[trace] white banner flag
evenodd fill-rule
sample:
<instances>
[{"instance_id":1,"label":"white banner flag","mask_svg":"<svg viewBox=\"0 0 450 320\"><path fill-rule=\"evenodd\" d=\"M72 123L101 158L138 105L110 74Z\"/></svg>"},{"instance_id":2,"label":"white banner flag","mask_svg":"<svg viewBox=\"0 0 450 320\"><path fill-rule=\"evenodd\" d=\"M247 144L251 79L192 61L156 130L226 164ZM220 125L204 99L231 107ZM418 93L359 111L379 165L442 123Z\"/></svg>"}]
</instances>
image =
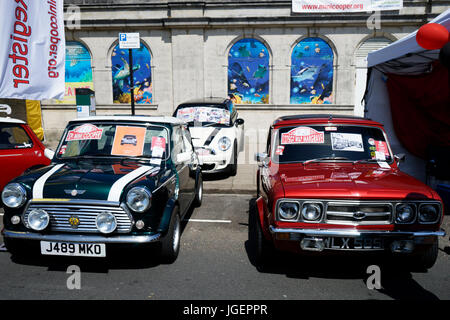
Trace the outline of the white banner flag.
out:
<instances>
[{"instance_id":1,"label":"white banner flag","mask_svg":"<svg viewBox=\"0 0 450 320\"><path fill-rule=\"evenodd\" d=\"M323 13L330 12L332 13L359 12L380 11L385 10L400 10L403 6L403 0L292 0L292 11L300 13Z\"/></svg>"},{"instance_id":2,"label":"white banner flag","mask_svg":"<svg viewBox=\"0 0 450 320\"><path fill-rule=\"evenodd\" d=\"M2 20L0 24L0 98L10 98L35 100L50 99L63 99L65 90L65 41L63 11L63 0L0 0L0 11L2 15Z\"/></svg>"}]
</instances>

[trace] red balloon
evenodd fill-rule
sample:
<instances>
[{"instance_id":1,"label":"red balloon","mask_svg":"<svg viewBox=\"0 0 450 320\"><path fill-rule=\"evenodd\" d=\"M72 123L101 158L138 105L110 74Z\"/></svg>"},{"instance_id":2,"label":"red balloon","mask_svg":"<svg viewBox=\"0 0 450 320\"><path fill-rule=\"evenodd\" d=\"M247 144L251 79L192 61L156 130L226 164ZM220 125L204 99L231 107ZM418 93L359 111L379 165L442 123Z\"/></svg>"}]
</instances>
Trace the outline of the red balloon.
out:
<instances>
[{"instance_id":1,"label":"red balloon","mask_svg":"<svg viewBox=\"0 0 450 320\"><path fill-rule=\"evenodd\" d=\"M449 40L450 37L449 32L444 26L436 23L429 23L422 26L418 31L416 35L416 40L419 45L423 48L429 50L433 50L442 48Z\"/></svg>"}]
</instances>

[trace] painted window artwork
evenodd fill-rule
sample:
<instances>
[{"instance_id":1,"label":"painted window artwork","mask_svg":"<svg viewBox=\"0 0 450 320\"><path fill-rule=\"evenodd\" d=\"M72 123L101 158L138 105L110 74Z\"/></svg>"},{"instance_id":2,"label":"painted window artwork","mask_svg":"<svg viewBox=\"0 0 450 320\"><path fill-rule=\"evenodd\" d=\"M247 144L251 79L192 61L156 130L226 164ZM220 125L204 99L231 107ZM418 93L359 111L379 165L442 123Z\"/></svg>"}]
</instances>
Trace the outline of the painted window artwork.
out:
<instances>
[{"instance_id":1,"label":"painted window artwork","mask_svg":"<svg viewBox=\"0 0 450 320\"><path fill-rule=\"evenodd\" d=\"M230 50L228 60L228 94L235 104L269 104L269 53L265 45L256 39L247 38L241 40L234 44Z\"/></svg>"},{"instance_id":2,"label":"painted window artwork","mask_svg":"<svg viewBox=\"0 0 450 320\"><path fill-rule=\"evenodd\" d=\"M331 104L333 99L333 60L334 56L331 47L322 39L314 37L315 38L307 38L299 42L294 48L291 59L291 73L290 104Z\"/></svg>"},{"instance_id":3,"label":"painted window artwork","mask_svg":"<svg viewBox=\"0 0 450 320\"><path fill-rule=\"evenodd\" d=\"M86 47L80 43L75 41L67 41L66 44L65 73L65 95L63 100L56 100L56 103L76 105L75 88L89 88L94 91L93 84L91 58L90 54Z\"/></svg>"},{"instance_id":4,"label":"painted window artwork","mask_svg":"<svg viewBox=\"0 0 450 320\"><path fill-rule=\"evenodd\" d=\"M134 90L134 99L136 104L151 104L153 99L152 90L151 63L151 58L150 53L146 46L142 43L140 49L132 49ZM129 54L128 49L120 49L118 44L113 50L111 59L112 65L113 95L113 103L131 103L130 84L130 75Z\"/></svg>"}]
</instances>

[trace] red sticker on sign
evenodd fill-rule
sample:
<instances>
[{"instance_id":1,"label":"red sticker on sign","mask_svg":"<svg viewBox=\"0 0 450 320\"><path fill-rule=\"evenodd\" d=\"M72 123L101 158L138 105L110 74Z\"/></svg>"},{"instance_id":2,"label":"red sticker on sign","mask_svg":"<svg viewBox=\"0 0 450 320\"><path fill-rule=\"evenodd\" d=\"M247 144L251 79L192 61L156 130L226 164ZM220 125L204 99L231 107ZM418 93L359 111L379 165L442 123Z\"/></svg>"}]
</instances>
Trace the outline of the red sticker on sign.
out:
<instances>
[{"instance_id":1,"label":"red sticker on sign","mask_svg":"<svg viewBox=\"0 0 450 320\"><path fill-rule=\"evenodd\" d=\"M74 129L69 131L66 138L66 141L83 140L97 140L101 139L102 135L103 129L100 129L94 125L90 124L84 124Z\"/></svg>"},{"instance_id":2,"label":"red sticker on sign","mask_svg":"<svg viewBox=\"0 0 450 320\"><path fill-rule=\"evenodd\" d=\"M324 143L324 132L320 132L312 128L306 127L300 127L293 129L286 133L283 133L281 139L281 144L305 144Z\"/></svg>"},{"instance_id":3,"label":"red sticker on sign","mask_svg":"<svg viewBox=\"0 0 450 320\"><path fill-rule=\"evenodd\" d=\"M284 149L286 147L282 146L278 146L275 152L276 155L283 155Z\"/></svg>"}]
</instances>

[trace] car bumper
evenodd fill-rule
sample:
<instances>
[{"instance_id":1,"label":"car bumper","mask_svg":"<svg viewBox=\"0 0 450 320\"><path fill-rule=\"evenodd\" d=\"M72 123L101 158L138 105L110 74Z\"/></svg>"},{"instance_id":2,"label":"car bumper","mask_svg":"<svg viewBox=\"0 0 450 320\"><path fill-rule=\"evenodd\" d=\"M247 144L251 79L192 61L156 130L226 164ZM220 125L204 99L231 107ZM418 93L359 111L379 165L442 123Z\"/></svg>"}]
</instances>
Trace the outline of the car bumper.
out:
<instances>
[{"instance_id":1,"label":"car bumper","mask_svg":"<svg viewBox=\"0 0 450 320\"><path fill-rule=\"evenodd\" d=\"M50 241L53 242L64 242L87 243L121 244L142 244L156 242L160 240L162 235L159 233L151 235L120 235L112 236L90 235L68 234L43 234L28 232L20 232L4 230L2 235L6 238L24 240Z\"/></svg>"},{"instance_id":2,"label":"car bumper","mask_svg":"<svg viewBox=\"0 0 450 320\"><path fill-rule=\"evenodd\" d=\"M446 234L444 230L436 231L404 232L405 231L383 231L361 230L337 230L303 229L299 229L277 228L270 226L270 231L272 234L283 233L287 233L296 235L311 236L346 237L376 236L381 237L418 237L441 236L445 236Z\"/></svg>"},{"instance_id":3,"label":"car bumper","mask_svg":"<svg viewBox=\"0 0 450 320\"><path fill-rule=\"evenodd\" d=\"M230 162L231 156L226 153L224 153L220 155L211 155L199 156L199 160L201 164L203 173L204 172L215 172L220 171L226 168Z\"/></svg>"},{"instance_id":4,"label":"car bumper","mask_svg":"<svg viewBox=\"0 0 450 320\"><path fill-rule=\"evenodd\" d=\"M356 251L364 251L389 250L395 253L411 253L421 247L432 244L438 236L446 236L445 230L433 231L420 231L416 232L394 231L354 230L328 229L327 230L311 229L276 228L270 225L269 229L272 235L275 244L279 249L298 252L300 249L303 251L343 250Z\"/></svg>"}]
</instances>

